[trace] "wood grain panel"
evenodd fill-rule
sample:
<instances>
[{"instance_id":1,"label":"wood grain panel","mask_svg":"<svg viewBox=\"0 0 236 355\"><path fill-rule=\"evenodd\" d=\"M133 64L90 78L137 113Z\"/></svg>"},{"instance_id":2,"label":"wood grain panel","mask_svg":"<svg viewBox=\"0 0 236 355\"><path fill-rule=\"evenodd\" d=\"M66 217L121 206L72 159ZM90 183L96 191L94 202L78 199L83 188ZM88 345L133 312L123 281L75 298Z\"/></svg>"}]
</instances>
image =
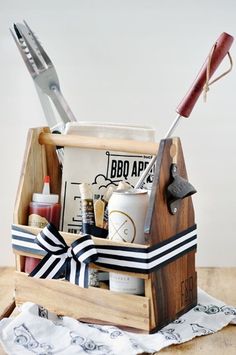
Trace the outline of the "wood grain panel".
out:
<instances>
[{"instance_id":1,"label":"wood grain panel","mask_svg":"<svg viewBox=\"0 0 236 355\"><path fill-rule=\"evenodd\" d=\"M33 278L29 278L25 273L16 272L15 278L16 282L15 290L16 304L21 304L27 300L41 305L45 307L49 310L58 314L64 314L79 319L87 319L119 325L137 328L149 331L149 299L146 297L131 295L126 295L99 288L82 288L65 281L51 280L45 280Z\"/></svg>"},{"instance_id":2,"label":"wood grain panel","mask_svg":"<svg viewBox=\"0 0 236 355\"><path fill-rule=\"evenodd\" d=\"M166 195L166 189L170 181L170 168L172 163L177 164L179 175L187 180L187 174L181 144L179 138L174 138L161 141L157 156L156 169L146 222L145 229L146 234L145 239L153 245L167 240L178 233L187 229L195 224L193 207L191 197L184 198L180 203L177 213L173 216L168 209ZM197 300L197 279L195 269L195 252L190 252L175 260L151 274L152 292L156 324L156 328L159 328L173 320L179 315L195 305Z\"/></svg>"}]
</instances>

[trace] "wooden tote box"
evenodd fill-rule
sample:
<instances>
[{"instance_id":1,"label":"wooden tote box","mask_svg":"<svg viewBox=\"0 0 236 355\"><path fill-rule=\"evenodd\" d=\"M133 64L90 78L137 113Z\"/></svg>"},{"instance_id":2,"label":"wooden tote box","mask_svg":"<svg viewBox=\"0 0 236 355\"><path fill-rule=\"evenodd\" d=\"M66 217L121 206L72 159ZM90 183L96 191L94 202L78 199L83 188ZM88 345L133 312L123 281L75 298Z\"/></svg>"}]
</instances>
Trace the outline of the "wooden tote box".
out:
<instances>
[{"instance_id":1,"label":"wooden tote box","mask_svg":"<svg viewBox=\"0 0 236 355\"><path fill-rule=\"evenodd\" d=\"M170 199L168 188L175 178L172 169L183 179L187 179L186 170L181 145L179 138L174 138L161 141L159 145L155 143L127 141L107 139L86 140L74 135L67 136L51 134L47 128L36 128L29 131L24 159L15 206L12 239L13 250L16 257L15 290L15 299L17 305L27 301L36 303L58 314L70 316L80 320L103 324L112 324L122 327L132 328L151 333L172 321L197 304L197 277L195 269L196 237L196 227L194 219L194 212L191 197L181 196L176 201ZM157 154L156 166L144 232L147 245L143 245L113 242L107 239L92 237L95 246L99 251L97 261L88 265L92 268L126 274L143 279L145 286L145 293L141 296L113 292L108 289L91 287L84 288L64 280L30 278L24 271L24 256L33 256L41 259L47 253L34 248L34 238L39 233L40 229L27 226L28 208L33 192L41 190L44 175L50 175L51 181L52 193L60 194L61 188L61 169L58 162L56 151L56 146L73 146L84 147L89 140L92 148L99 149L108 149L147 154ZM120 267L118 259L111 265L100 262L100 251L104 250L108 253L120 249L130 253L131 266L124 262L125 267ZM81 236L77 234L60 232L68 247ZM141 268L137 261L141 260Z\"/></svg>"}]
</instances>

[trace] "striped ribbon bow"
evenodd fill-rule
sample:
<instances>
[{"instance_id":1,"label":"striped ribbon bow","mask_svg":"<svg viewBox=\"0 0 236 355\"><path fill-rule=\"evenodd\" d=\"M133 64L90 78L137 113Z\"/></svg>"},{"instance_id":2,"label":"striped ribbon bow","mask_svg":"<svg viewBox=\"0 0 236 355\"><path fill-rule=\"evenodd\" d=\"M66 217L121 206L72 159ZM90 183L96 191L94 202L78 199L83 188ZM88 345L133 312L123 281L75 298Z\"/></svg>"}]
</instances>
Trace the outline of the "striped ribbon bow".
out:
<instances>
[{"instance_id":1,"label":"striped ribbon bow","mask_svg":"<svg viewBox=\"0 0 236 355\"><path fill-rule=\"evenodd\" d=\"M90 235L84 235L72 243L70 247L65 243L63 238L58 231L52 224L48 224L37 236L35 240L36 243L48 253L46 255L29 275L30 276L46 279L57 279L63 277L67 280L82 287L88 287L88 266L90 262L94 262L98 257L96 248Z\"/></svg>"}]
</instances>

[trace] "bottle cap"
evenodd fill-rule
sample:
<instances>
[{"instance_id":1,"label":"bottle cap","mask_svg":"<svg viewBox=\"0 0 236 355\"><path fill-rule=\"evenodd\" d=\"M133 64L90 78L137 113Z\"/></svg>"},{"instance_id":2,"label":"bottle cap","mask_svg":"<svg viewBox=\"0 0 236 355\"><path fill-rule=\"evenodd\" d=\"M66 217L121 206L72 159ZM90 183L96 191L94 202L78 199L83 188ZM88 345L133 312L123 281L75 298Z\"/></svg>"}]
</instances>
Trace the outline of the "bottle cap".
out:
<instances>
[{"instance_id":1,"label":"bottle cap","mask_svg":"<svg viewBox=\"0 0 236 355\"><path fill-rule=\"evenodd\" d=\"M59 195L55 194L50 194L50 178L49 176L45 176L44 179L44 183L42 193L34 193L32 199L33 202L43 203L50 204L54 204L58 203L59 199Z\"/></svg>"},{"instance_id":2,"label":"bottle cap","mask_svg":"<svg viewBox=\"0 0 236 355\"><path fill-rule=\"evenodd\" d=\"M37 193L33 193L32 201L34 202L43 203L53 204L58 203L59 199L59 196L55 194L47 194Z\"/></svg>"},{"instance_id":3,"label":"bottle cap","mask_svg":"<svg viewBox=\"0 0 236 355\"><path fill-rule=\"evenodd\" d=\"M50 192L50 176L45 176L44 179L44 183L43 187L42 194L48 194L49 196Z\"/></svg>"}]
</instances>

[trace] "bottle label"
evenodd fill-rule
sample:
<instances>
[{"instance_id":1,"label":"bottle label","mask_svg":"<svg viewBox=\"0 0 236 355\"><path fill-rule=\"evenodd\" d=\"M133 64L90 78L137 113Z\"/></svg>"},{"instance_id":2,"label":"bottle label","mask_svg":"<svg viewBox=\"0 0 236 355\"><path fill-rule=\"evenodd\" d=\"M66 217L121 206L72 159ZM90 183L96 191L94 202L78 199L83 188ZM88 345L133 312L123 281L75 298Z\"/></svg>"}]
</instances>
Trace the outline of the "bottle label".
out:
<instances>
[{"instance_id":1,"label":"bottle label","mask_svg":"<svg viewBox=\"0 0 236 355\"><path fill-rule=\"evenodd\" d=\"M110 285L109 289L112 291L125 293L132 294L136 294L140 295L144 294L144 282L142 279L136 278L130 276L114 273L110 273L109 276L109 281Z\"/></svg>"},{"instance_id":2,"label":"bottle label","mask_svg":"<svg viewBox=\"0 0 236 355\"><path fill-rule=\"evenodd\" d=\"M99 280L98 271L93 269L89 269L89 286L95 287L99 287Z\"/></svg>"},{"instance_id":3,"label":"bottle label","mask_svg":"<svg viewBox=\"0 0 236 355\"><path fill-rule=\"evenodd\" d=\"M109 239L116 241L119 241L133 243L136 235L136 225L133 220L128 214L123 212L124 211L116 210L112 210L109 214Z\"/></svg>"},{"instance_id":4,"label":"bottle label","mask_svg":"<svg viewBox=\"0 0 236 355\"><path fill-rule=\"evenodd\" d=\"M95 224L94 217L94 211L93 200L86 199L88 200L82 200L82 221L84 224L88 224L93 225Z\"/></svg>"},{"instance_id":5,"label":"bottle label","mask_svg":"<svg viewBox=\"0 0 236 355\"><path fill-rule=\"evenodd\" d=\"M41 215L34 214L30 214L28 218L28 225L34 227L43 228L49 223L47 219L44 217L39 216Z\"/></svg>"}]
</instances>

